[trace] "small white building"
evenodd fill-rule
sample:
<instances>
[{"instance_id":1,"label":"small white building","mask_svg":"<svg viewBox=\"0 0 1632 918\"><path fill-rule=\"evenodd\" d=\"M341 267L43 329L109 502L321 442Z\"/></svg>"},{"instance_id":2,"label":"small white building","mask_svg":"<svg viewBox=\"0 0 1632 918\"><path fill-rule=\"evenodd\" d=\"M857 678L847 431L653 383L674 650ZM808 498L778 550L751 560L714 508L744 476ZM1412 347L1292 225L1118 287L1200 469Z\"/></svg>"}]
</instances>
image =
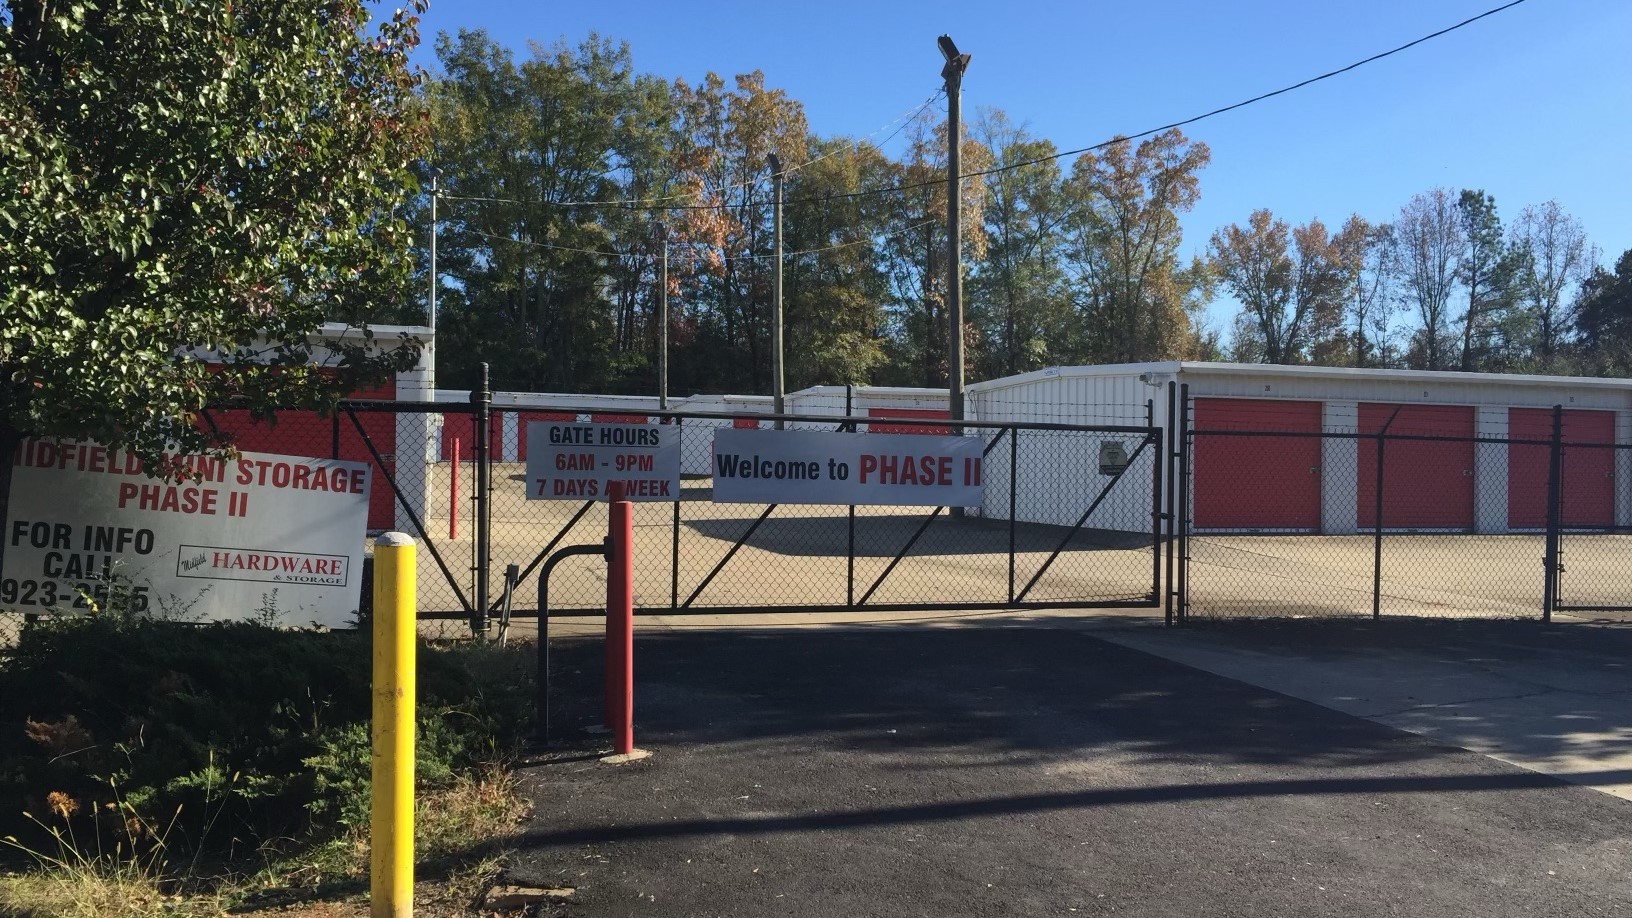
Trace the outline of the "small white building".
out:
<instances>
[{"instance_id":1,"label":"small white building","mask_svg":"<svg viewBox=\"0 0 1632 918\"><path fill-rule=\"evenodd\" d=\"M1563 521L1567 527L1632 526L1632 450L1612 447L1632 445L1632 380L1171 361L1139 364L1054 368L968 386L968 414L978 420L1139 426L1149 418L1164 431L1164 448L1172 449L1175 425L1168 415L1168 382L1188 386L1195 439L1190 508L1196 530L1351 534L1376 525L1377 441L1367 438L1320 437L1322 433L1374 434L1384 428L1396 435L1465 438L1446 441L1391 441L1385 448L1382 474L1384 529L1497 533L1537 530L1545 525L1548 448L1538 443L1552 437L1552 406L1563 406L1563 440L1567 444L1563 485ZM1064 438L1022 437L1021 473L1042 464L1090 487L1102 481L1095 456ZM1144 531L1150 527L1149 450L1128 471L1144 488L1118 488L1087 526ZM1084 503L1021 487L1015 514L1025 521L1073 524ZM1007 479L1006 457L997 449L987 463L988 484ZM989 486L986 514L1007 515L1006 493ZM1138 438L1124 438L1130 454Z\"/></svg>"},{"instance_id":2,"label":"small white building","mask_svg":"<svg viewBox=\"0 0 1632 918\"><path fill-rule=\"evenodd\" d=\"M497 461L520 462L526 461L525 424L532 420L576 420L606 422L647 422L646 412L658 411L657 396L506 392L494 391L492 398L493 421L490 450ZM861 386L816 386L785 394L784 404L787 415L845 416L847 412L864 421L872 419L863 429L885 432L945 433L945 427L880 423L880 418L946 419L949 397L945 389ZM682 428L682 473L689 475L709 475L713 432L720 427L760 427L752 416L773 413L773 397L766 395L704 394L669 398L668 405L671 411L731 414L736 418L686 418ZM467 462L473 454L468 416L459 413L444 417L436 453L444 460L452 459L455 450ZM470 391L440 389L435 392L436 403L469 404Z\"/></svg>"}]
</instances>

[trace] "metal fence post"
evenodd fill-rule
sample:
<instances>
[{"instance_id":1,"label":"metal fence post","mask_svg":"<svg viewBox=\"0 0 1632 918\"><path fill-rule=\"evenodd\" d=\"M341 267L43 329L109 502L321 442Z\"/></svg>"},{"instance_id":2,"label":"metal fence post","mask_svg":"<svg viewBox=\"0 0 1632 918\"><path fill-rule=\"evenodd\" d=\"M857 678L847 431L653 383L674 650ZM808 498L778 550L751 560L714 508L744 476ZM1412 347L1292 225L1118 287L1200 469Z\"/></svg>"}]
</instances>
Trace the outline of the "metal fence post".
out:
<instances>
[{"instance_id":1,"label":"metal fence post","mask_svg":"<svg viewBox=\"0 0 1632 918\"><path fill-rule=\"evenodd\" d=\"M856 507L852 504L847 506L847 556L846 607L854 609L855 605L855 535ZM845 415L848 421L840 428L852 433L856 432L855 420L850 420L853 416L853 398L854 388L853 384L847 384L845 390ZM1012 593L1012 576L1011 578L1011 595Z\"/></svg>"},{"instance_id":2,"label":"metal fence post","mask_svg":"<svg viewBox=\"0 0 1632 918\"><path fill-rule=\"evenodd\" d=\"M1189 414L1191 402L1189 387L1187 383L1180 385L1178 409L1179 413L1178 425L1179 433L1178 507L1177 588L1176 617L1181 622L1187 619L1189 607L1188 578L1190 514L1189 491L1190 466L1194 444L1189 425Z\"/></svg>"},{"instance_id":3,"label":"metal fence post","mask_svg":"<svg viewBox=\"0 0 1632 918\"><path fill-rule=\"evenodd\" d=\"M1373 601L1372 615L1374 620L1380 620L1381 574L1384 502L1383 496L1384 486L1385 437L1387 425L1377 433L1377 439L1375 469L1374 540Z\"/></svg>"},{"instance_id":4,"label":"metal fence post","mask_svg":"<svg viewBox=\"0 0 1632 918\"><path fill-rule=\"evenodd\" d=\"M1166 429L1172 437L1172 442L1165 458L1166 539L1165 544L1166 576L1164 606L1164 623L1169 626L1173 625L1175 615L1174 600L1175 572L1174 568L1175 540L1175 484L1176 462L1183 445L1177 434L1178 427L1176 417L1177 383L1170 380L1167 385L1167 412Z\"/></svg>"},{"instance_id":5,"label":"metal fence post","mask_svg":"<svg viewBox=\"0 0 1632 918\"><path fill-rule=\"evenodd\" d=\"M1558 600L1557 594L1559 565L1562 491L1562 466L1563 456L1562 431L1563 409L1560 404L1553 407L1553 422L1549 453L1549 462L1546 528L1544 556L1545 573L1542 618L1543 622L1550 622L1553 610Z\"/></svg>"},{"instance_id":6,"label":"metal fence post","mask_svg":"<svg viewBox=\"0 0 1632 918\"><path fill-rule=\"evenodd\" d=\"M1148 437L1154 438L1154 451L1151 458L1151 528L1152 574L1150 598L1153 603L1157 601L1162 591L1162 539L1163 517L1162 506L1161 465L1166 451L1161 429L1154 426L1154 417L1152 411L1152 426Z\"/></svg>"},{"instance_id":7,"label":"metal fence post","mask_svg":"<svg viewBox=\"0 0 1632 918\"><path fill-rule=\"evenodd\" d=\"M671 551L671 611L678 608L678 593L679 573L678 569L681 519L681 493L677 493L672 512ZM681 440L683 457L683 418L675 417L671 419L677 430L677 439Z\"/></svg>"},{"instance_id":8,"label":"metal fence post","mask_svg":"<svg viewBox=\"0 0 1632 918\"><path fill-rule=\"evenodd\" d=\"M1008 430L1009 441L1009 468L1010 472L1008 495L1009 512L1008 529L1008 601L1011 606L1015 603L1016 568L1017 472L1017 460L1018 452L1017 443L1018 429L1011 426Z\"/></svg>"},{"instance_id":9,"label":"metal fence post","mask_svg":"<svg viewBox=\"0 0 1632 918\"><path fill-rule=\"evenodd\" d=\"M491 457L489 448L491 427L491 394L489 365L483 362L480 371L480 387L471 393L470 400L475 410L474 421L475 431L474 458L476 478L474 499L475 503L474 540L475 607L469 623L474 636L483 636L487 633L490 553L490 523Z\"/></svg>"}]
</instances>

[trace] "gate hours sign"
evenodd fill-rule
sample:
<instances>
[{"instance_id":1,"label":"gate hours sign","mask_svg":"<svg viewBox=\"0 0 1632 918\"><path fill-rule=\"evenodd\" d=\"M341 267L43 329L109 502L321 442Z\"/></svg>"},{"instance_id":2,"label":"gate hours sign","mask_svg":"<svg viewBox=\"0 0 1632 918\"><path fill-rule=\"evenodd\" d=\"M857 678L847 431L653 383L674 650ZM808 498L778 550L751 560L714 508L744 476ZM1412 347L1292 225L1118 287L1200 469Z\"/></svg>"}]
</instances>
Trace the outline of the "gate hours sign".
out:
<instances>
[{"instance_id":1,"label":"gate hours sign","mask_svg":"<svg viewBox=\"0 0 1632 918\"><path fill-rule=\"evenodd\" d=\"M358 609L367 520L370 468L362 463L245 452L235 459L196 457L177 459L192 472L186 480L168 481L148 477L136 456L89 443L26 441L17 450L5 529L3 566L0 570L0 608L25 612L74 611L107 604L110 594L139 611L172 612L209 620L249 618L268 605L278 610L281 624L343 626Z\"/></svg>"},{"instance_id":2,"label":"gate hours sign","mask_svg":"<svg viewBox=\"0 0 1632 918\"><path fill-rule=\"evenodd\" d=\"M611 481L623 482L626 498L636 501L675 501L680 496L680 427L669 425L532 421L527 426L527 498L537 500L560 499L585 500L606 497Z\"/></svg>"},{"instance_id":3,"label":"gate hours sign","mask_svg":"<svg viewBox=\"0 0 1632 918\"><path fill-rule=\"evenodd\" d=\"M949 506L981 506L982 440L976 437L831 432L721 429L715 433L713 465L713 500L720 502L849 505Z\"/></svg>"}]
</instances>

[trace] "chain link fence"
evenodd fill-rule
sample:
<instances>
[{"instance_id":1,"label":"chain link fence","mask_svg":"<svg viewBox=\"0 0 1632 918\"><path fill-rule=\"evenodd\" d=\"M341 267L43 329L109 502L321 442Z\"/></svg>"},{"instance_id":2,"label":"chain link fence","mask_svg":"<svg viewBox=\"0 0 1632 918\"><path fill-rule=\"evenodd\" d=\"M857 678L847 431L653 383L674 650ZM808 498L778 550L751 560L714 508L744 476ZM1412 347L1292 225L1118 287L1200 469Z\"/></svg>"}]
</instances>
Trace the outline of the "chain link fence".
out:
<instances>
[{"instance_id":1,"label":"chain link fence","mask_svg":"<svg viewBox=\"0 0 1632 918\"><path fill-rule=\"evenodd\" d=\"M635 502L636 609L649 613L755 610L998 608L1027 605L1117 605L1155 603L1156 539L1152 514L1156 445L1125 468L1101 474L1097 462L1106 443L1128 455L1159 435L1143 428L965 424L964 435L981 438L985 455L984 496L981 506L953 508L722 503L714 500L712 484L713 437L720 429L769 428L777 422L760 415L499 411L493 426L489 594L503 596L505 569L514 564L521 574L510 601L524 615L538 609L537 569L548 554L568 545L598 542L606 531L606 504L595 500L528 500L525 494L526 428L530 422L573 420L603 423L674 424L680 429L682 481L677 501ZM446 483L446 512L434 511L427 524L434 540L447 530L474 533L474 519L453 520L475 478L473 463L451 457L471 452L462 439L450 446L449 431L472 430L469 414L449 414L443 425L443 460L433 474ZM801 415L783 418L784 428L900 436L948 434L946 419ZM552 610L595 610L604 606L604 569L597 557L570 558L554 571L548 598ZM428 583L423 589L449 606L449 586Z\"/></svg>"},{"instance_id":2,"label":"chain link fence","mask_svg":"<svg viewBox=\"0 0 1632 918\"><path fill-rule=\"evenodd\" d=\"M372 538L384 530L403 530L418 539L418 600L424 634L450 639L493 628L507 606L519 617L537 615L539 571L550 554L573 545L599 545L608 528L604 500L529 500L527 494L528 426L541 421L673 426L679 430L682 475L676 499L635 502L636 608L649 615L731 611L980 609L1153 605L1157 602L1162 520L1159 515L1161 432L1150 427L964 423L958 432L982 445L980 503L965 507L867 506L725 503L713 499L713 435L726 429L767 428L861 434L908 448L912 437L954 433L933 410L863 408L850 417L842 394L802 414L773 419L762 413L491 408L475 403L347 401L331 416L284 414L274 424L257 421L240 412L213 411L207 421L240 450L364 462L372 469L361 615L366 613ZM595 554L579 554L556 566L548 595L551 610L597 612L605 605L604 563ZM24 618L0 614L0 643L13 644Z\"/></svg>"},{"instance_id":3,"label":"chain link fence","mask_svg":"<svg viewBox=\"0 0 1632 918\"><path fill-rule=\"evenodd\" d=\"M1189 405L1184 417L1179 544L1180 616L1206 619L1388 617L1548 619L1554 611L1614 611L1632 608L1632 570L1625 487L1632 478L1632 454L1610 443L1580 441L1605 431L1569 431L1563 409L1513 409L1507 436L1478 436L1472 410L1453 406L1349 405L1342 413L1289 402L1282 413L1260 411L1244 424L1202 402ZM1316 411L1317 430L1301 414Z\"/></svg>"}]
</instances>

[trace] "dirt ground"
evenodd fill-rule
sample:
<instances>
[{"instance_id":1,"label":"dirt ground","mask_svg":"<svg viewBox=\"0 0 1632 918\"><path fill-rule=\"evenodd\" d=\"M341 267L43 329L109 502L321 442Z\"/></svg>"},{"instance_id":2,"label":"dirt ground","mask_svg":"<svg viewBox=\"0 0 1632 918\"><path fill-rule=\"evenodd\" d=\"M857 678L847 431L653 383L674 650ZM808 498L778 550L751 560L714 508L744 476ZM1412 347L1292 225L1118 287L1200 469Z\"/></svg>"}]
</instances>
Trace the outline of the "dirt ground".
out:
<instances>
[{"instance_id":1,"label":"dirt ground","mask_svg":"<svg viewBox=\"0 0 1632 918\"><path fill-rule=\"evenodd\" d=\"M1010 594L1009 527L1006 521L942 513L924 527L930 508L858 507L854 523L855 565L846 560L853 530L845 507L779 506L760 522L761 505L712 504L709 483L706 479L683 482L677 539L674 503L635 504L636 600L639 607L745 608L873 606L928 602L976 606L1007 603ZM1192 537L1187 571L1191 614L1200 617L1369 616L1372 611L1374 541L1370 533L1351 536L1198 534ZM1384 534L1380 610L1383 616L1537 618L1542 606L1543 535ZM1035 584L1025 588L1068 533L1065 527L1019 523L1014 530L1013 590L1029 600L1105 605L1146 603L1152 593L1154 552L1150 535L1086 529L1074 536ZM607 529L605 504L524 500L521 465L496 465L490 596L498 599L505 565L526 566L558 535L558 545L599 543ZM1574 606L1632 606L1632 535L1564 534L1559 601ZM552 609L596 609L604 604L604 563L590 556L569 559L557 568L549 590ZM446 499L426 521L436 548L465 596L473 594L470 514L458 521L458 538L450 539ZM428 613L455 613L463 604L433 558L423 557L420 580L421 604ZM513 607L531 612L537 604L537 574L523 578ZM447 495L446 464L434 468L433 494ZM917 536L906 556L891 568L895 554ZM734 555L733 544L752 527L754 532ZM460 492L469 496L468 468Z\"/></svg>"},{"instance_id":2,"label":"dirt ground","mask_svg":"<svg viewBox=\"0 0 1632 918\"><path fill-rule=\"evenodd\" d=\"M636 601L639 607L669 606L672 597L695 607L844 606L851 596L861 605L937 602L975 605L1007 602L1009 595L1008 521L954 516L943 510L920 535L908 554L884 576L897 552L912 539L933 508L861 507L855 511L853 573L846 558L852 530L846 507L782 506L773 511L704 588L704 581L765 509L760 505L714 504L707 479L683 482L678 542L675 538L674 502L637 503L634 508ZM1067 527L1021 524L1015 526L1015 590L1030 600L1108 604L1146 601L1153 589L1153 554L1150 535L1083 530L1026 593L1025 587L1068 533ZM560 545L599 543L607 531L607 505L596 502L574 523L585 502L524 500L520 466L496 466L492 519L492 596L499 596L505 564L525 566L565 528ZM604 563L590 556L570 559L557 568L550 585L551 608L601 608L604 604ZM458 539L450 540L446 500L426 522L436 547L467 596L471 593L471 521L459 519ZM461 607L454 590L431 557L420 562L420 599L424 610L448 612ZM515 594L516 609L536 609L537 575L527 577ZM446 486L439 477L432 492L447 495Z\"/></svg>"}]
</instances>

